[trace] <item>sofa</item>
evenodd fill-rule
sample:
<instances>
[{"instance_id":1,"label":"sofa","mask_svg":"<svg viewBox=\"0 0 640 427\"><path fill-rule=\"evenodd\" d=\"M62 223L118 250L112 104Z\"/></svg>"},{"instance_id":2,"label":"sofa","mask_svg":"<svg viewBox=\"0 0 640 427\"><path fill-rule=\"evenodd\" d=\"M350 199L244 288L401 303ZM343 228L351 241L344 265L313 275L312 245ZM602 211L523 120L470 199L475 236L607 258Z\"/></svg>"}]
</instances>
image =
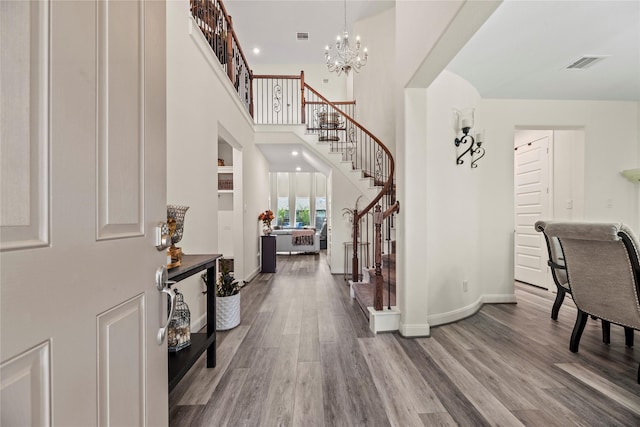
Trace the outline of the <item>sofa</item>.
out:
<instances>
[{"instance_id":1,"label":"sofa","mask_svg":"<svg viewBox=\"0 0 640 427\"><path fill-rule=\"evenodd\" d=\"M291 254L293 252L319 252L320 248L320 234L312 229L275 229L271 234L276 236L276 252L283 252Z\"/></svg>"}]
</instances>

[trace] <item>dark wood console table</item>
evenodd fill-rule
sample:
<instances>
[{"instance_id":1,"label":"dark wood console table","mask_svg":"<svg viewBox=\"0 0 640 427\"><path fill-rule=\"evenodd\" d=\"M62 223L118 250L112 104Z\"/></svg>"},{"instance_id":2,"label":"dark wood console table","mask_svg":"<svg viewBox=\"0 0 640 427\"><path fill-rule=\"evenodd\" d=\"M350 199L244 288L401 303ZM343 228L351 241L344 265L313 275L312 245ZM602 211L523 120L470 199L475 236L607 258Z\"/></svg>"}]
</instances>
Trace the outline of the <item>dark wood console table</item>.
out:
<instances>
[{"instance_id":1,"label":"dark wood console table","mask_svg":"<svg viewBox=\"0 0 640 427\"><path fill-rule=\"evenodd\" d=\"M212 368L216 366L216 345L215 294L216 272L216 260L222 256L218 254L209 255L184 255L180 266L169 270L167 279L178 282L206 269L207 273L207 283L212 284L206 295L207 299L207 318L206 333L191 333L191 345L177 352L168 352L168 390L172 390L206 349L207 355L207 368Z\"/></svg>"}]
</instances>

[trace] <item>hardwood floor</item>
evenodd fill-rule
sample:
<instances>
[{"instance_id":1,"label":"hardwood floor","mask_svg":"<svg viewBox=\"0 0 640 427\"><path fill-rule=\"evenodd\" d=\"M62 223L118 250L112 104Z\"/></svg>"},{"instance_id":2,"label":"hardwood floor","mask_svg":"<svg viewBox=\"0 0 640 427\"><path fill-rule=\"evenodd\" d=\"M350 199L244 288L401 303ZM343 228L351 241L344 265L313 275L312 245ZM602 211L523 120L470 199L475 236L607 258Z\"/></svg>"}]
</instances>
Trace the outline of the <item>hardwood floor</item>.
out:
<instances>
[{"instance_id":1,"label":"hardwood floor","mask_svg":"<svg viewBox=\"0 0 640 427\"><path fill-rule=\"evenodd\" d=\"M542 426L640 426L640 386L636 382L640 350L625 348L623 328L611 326L611 345L602 344L600 323L590 319L583 335L579 354L569 352L569 339L577 312L568 297L560 310L558 321L550 320L550 312L555 294L525 285L516 284L517 304L485 305L477 315L456 323L433 328L431 338L407 339L397 334L371 335L361 310L350 297L341 275L331 276L323 254L277 256L277 273L260 275L242 289L242 324L233 330L218 333L218 359L216 368L206 370L204 357L200 359L169 396L171 426L448 426L519 425Z\"/></svg>"}]
</instances>

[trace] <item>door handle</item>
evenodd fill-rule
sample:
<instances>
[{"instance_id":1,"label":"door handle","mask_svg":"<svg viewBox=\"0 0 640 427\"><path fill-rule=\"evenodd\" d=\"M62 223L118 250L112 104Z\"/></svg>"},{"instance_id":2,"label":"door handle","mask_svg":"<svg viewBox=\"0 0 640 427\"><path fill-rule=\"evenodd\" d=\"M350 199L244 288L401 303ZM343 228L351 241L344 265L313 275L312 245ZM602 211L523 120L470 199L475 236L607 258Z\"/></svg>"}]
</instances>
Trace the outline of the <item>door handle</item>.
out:
<instances>
[{"instance_id":1,"label":"door handle","mask_svg":"<svg viewBox=\"0 0 640 427\"><path fill-rule=\"evenodd\" d=\"M171 292L170 285L177 283L174 281L168 281L168 272L166 266L161 266L157 268L155 280L157 289L162 293L169 295L169 313L164 327L160 328L157 335L157 342L160 346L164 341L169 324L174 314L175 308L175 294Z\"/></svg>"},{"instance_id":2,"label":"door handle","mask_svg":"<svg viewBox=\"0 0 640 427\"><path fill-rule=\"evenodd\" d=\"M166 336L166 332L170 322L173 316L175 308L175 294L171 292L170 288L164 288L159 292L168 294L170 298L170 308L166 323L165 323L164 327L160 328L157 335L157 342L159 346L163 343Z\"/></svg>"},{"instance_id":3,"label":"door handle","mask_svg":"<svg viewBox=\"0 0 640 427\"><path fill-rule=\"evenodd\" d=\"M157 250L160 251L166 249L172 245L172 241L171 237L168 233L168 228L166 223L160 222L155 228L155 242Z\"/></svg>"}]
</instances>

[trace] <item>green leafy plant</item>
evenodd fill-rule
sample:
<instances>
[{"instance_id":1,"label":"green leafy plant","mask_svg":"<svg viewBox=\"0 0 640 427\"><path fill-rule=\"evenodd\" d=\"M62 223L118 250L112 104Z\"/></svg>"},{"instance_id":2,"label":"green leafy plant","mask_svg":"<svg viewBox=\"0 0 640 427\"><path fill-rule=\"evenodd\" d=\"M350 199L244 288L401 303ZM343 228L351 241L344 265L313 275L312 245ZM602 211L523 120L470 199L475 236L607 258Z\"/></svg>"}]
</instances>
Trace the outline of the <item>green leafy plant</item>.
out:
<instances>
[{"instance_id":1,"label":"green leafy plant","mask_svg":"<svg viewBox=\"0 0 640 427\"><path fill-rule=\"evenodd\" d=\"M309 209L303 209L297 211L297 222L301 222L304 225L309 225L310 223L310 214Z\"/></svg>"},{"instance_id":2,"label":"green leafy plant","mask_svg":"<svg viewBox=\"0 0 640 427\"><path fill-rule=\"evenodd\" d=\"M278 223L281 227L285 222L288 222L288 219L289 213L288 209L283 208L279 208L278 211Z\"/></svg>"},{"instance_id":3,"label":"green leafy plant","mask_svg":"<svg viewBox=\"0 0 640 427\"><path fill-rule=\"evenodd\" d=\"M226 297L236 295L240 290L240 285L234 278L230 273L229 265L224 259L220 259L219 265L220 267L220 272L218 280L216 284L216 297ZM207 275L204 272L201 277L208 289ZM207 294L207 291L204 291L203 294Z\"/></svg>"},{"instance_id":4,"label":"green leafy plant","mask_svg":"<svg viewBox=\"0 0 640 427\"><path fill-rule=\"evenodd\" d=\"M231 296L237 294L240 290L240 285L230 273L227 263L220 263L220 275L218 281L216 285L216 296L220 297L224 297Z\"/></svg>"}]
</instances>

